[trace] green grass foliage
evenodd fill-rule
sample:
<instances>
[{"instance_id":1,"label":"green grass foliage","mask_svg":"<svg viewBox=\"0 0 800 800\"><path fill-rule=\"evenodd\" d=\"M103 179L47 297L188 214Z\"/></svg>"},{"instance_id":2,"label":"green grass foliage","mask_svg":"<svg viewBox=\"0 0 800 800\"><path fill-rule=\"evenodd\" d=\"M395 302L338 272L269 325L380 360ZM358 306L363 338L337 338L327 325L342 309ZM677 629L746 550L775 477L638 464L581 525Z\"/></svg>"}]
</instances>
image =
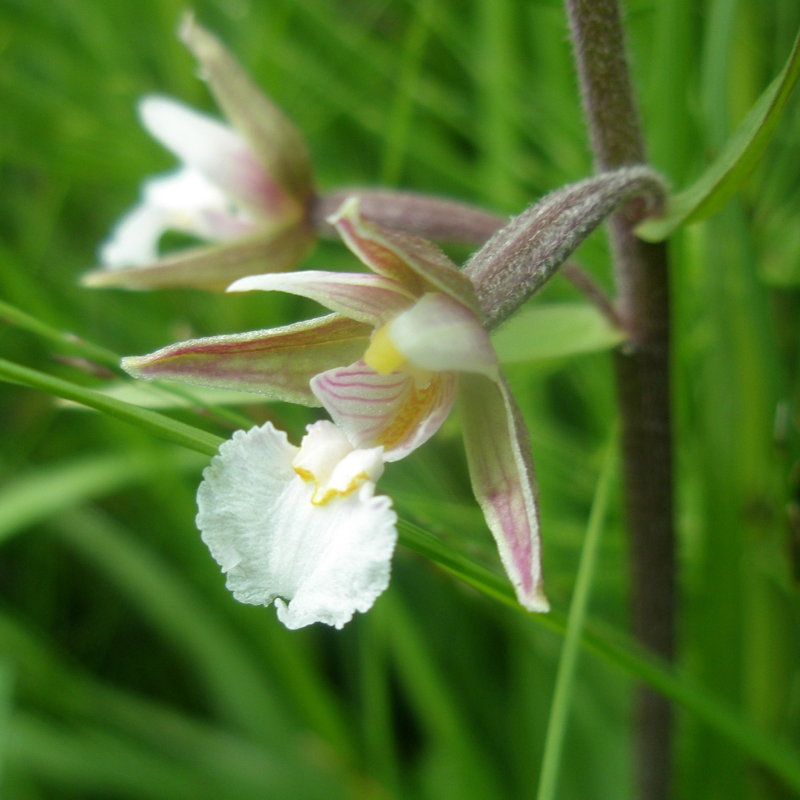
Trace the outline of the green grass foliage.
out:
<instances>
[{"instance_id":1,"label":"green grass foliage","mask_svg":"<svg viewBox=\"0 0 800 800\"><path fill-rule=\"evenodd\" d=\"M341 632L316 627L290 633L277 623L273 610L235 604L194 528L194 494L209 453L235 428L271 419L296 439L317 412L251 400L233 409L210 398L149 410L101 392L119 378L115 354L140 354L179 339L283 324L315 312L308 302L276 295L223 296L180 290L148 293L84 289L77 284L115 220L136 201L141 179L175 163L136 123L136 98L157 91L213 112L213 104L175 32L184 4L173 0L4 0L0 5L0 415L0 795L11 800L309 800L604 799L631 798L631 687L643 680L672 698L676 717L676 798L780 800L800 794L800 453L798 434L800 315L800 102L791 95L762 159L737 196L713 217L672 236L677 509L680 544L680 659L671 669L641 654L628 637L626 546L614 457L616 418L609 350L618 341L560 276L528 303L503 340L509 378L530 426L539 482L547 586L554 614L537 618L516 609L469 486L455 417L420 452L388 468L380 488L393 496L403 521L390 590ZM310 140L320 187L389 184L457 197L512 214L555 187L590 175L591 166L562 6L554 0L197 0L197 18L221 37ZM800 23L796 0L628 0L625 4L635 79L651 159L677 190L692 185L784 65ZM609 255L600 231L575 256L600 283L609 286ZM343 247L325 242L306 263L316 268L357 266Z\"/></svg>"}]
</instances>

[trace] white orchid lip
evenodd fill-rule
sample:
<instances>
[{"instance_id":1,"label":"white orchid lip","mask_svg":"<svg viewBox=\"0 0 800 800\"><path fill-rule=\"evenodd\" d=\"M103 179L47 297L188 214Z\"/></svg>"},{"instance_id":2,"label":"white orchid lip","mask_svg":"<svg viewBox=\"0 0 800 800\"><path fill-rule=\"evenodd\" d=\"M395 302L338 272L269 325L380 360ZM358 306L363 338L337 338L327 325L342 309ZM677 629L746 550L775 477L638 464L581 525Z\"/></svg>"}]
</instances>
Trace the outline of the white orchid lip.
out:
<instances>
[{"instance_id":1,"label":"white orchid lip","mask_svg":"<svg viewBox=\"0 0 800 800\"><path fill-rule=\"evenodd\" d=\"M203 539L226 575L227 586L239 602L258 605L275 603L279 619L291 630L318 622L341 628L357 612L365 612L388 585L391 559L397 538L396 517L388 497L374 495L374 480L384 469L380 449L354 450L343 433L328 420L312 424L299 448L289 444L286 435L267 423L261 427L235 433L205 471L198 493L198 523ZM297 474L297 464L323 479L329 496L322 502L315 502L316 486Z\"/></svg>"}]
</instances>

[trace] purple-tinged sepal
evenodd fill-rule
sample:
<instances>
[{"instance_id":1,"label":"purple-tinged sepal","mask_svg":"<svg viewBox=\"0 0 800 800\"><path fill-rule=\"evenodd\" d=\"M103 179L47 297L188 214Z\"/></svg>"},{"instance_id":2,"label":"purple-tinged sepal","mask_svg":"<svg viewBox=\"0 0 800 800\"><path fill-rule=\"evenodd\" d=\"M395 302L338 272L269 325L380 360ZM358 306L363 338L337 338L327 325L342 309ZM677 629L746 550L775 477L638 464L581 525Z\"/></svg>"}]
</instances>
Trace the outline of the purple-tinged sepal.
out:
<instances>
[{"instance_id":1,"label":"purple-tinged sepal","mask_svg":"<svg viewBox=\"0 0 800 800\"><path fill-rule=\"evenodd\" d=\"M369 326L332 313L328 316L277 328L247 333L207 337L174 344L147 355L123 358L122 367L136 378L176 380L196 385L260 393L275 399L310 406L321 405L309 386L311 379L320 373L358 357L368 342Z\"/></svg>"},{"instance_id":2,"label":"purple-tinged sepal","mask_svg":"<svg viewBox=\"0 0 800 800\"><path fill-rule=\"evenodd\" d=\"M364 219L359 210L358 198L347 199L335 214L328 218L328 222L335 227L346 244L362 262L375 272L400 282L417 295L432 291L443 292L471 310L478 316L481 312L472 283L444 253L433 243L407 233L387 228Z\"/></svg>"},{"instance_id":3,"label":"purple-tinged sepal","mask_svg":"<svg viewBox=\"0 0 800 800\"><path fill-rule=\"evenodd\" d=\"M281 110L262 92L218 38L197 23L192 14L186 14L180 27L180 38L198 60L200 75L206 81L218 104L226 116L247 141L250 148L268 175L301 207L305 207L313 192L313 178L309 150L303 135Z\"/></svg>"},{"instance_id":4,"label":"purple-tinged sepal","mask_svg":"<svg viewBox=\"0 0 800 800\"><path fill-rule=\"evenodd\" d=\"M143 266L105 268L92 271L82 277L82 284L95 288L121 287L136 290L175 288L189 288L218 291L224 291L233 279L270 269L279 272L293 269L306 255L314 243L312 232L298 225L291 225L282 229L274 227L243 235L227 242L193 247L159 258L155 252L155 239L151 238L150 248L154 259L142 259ZM123 264L131 260L125 256L138 252L148 245L137 233L145 225L152 229L151 219L164 230L158 220L164 218L161 210L142 209L133 210L120 224L117 236L106 244L110 253L118 253Z\"/></svg>"},{"instance_id":5,"label":"purple-tinged sepal","mask_svg":"<svg viewBox=\"0 0 800 800\"><path fill-rule=\"evenodd\" d=\"M532 612L545 612L550 609L543 589L541 565L541 550L535 482L528 435L517 406L504 379L492 381L482 376L464 375L461 382L459 397L464 439L474 494L482 509L488 526L496 541L501 560L521 605Z\"/></svg>"},{"instance_id":6,"label":"purple-tinged sepal","mask_svg":"<svg viewBox=\"0 0 800 800\"><path fill-rule=\"evenodd\" d=\"M240 292L257 290L266 291L280 291L305 297L316 301L333 311L375 326L382 325L415 302L415 297L401 284L390 278L367 273L351 273L304 270L286 274L274 275L254 275L240 279L227 288L229 292Z\"/></svg>"}]
</instances>

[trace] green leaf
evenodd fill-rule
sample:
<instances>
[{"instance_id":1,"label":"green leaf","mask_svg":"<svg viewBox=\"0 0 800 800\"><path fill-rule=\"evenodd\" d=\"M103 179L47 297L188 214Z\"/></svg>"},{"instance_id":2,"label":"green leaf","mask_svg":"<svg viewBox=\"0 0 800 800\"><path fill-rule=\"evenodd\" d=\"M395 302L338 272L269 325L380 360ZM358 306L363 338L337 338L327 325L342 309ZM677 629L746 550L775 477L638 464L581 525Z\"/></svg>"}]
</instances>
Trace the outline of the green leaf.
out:
<instances>
[{"instance_id":1,"label":"green leaf","mask_svg":"<svg viewBox=\"0 0 800 800\"><path fill-rule=\"evenodd\" d=\"M494 346L501 363L507 364L570 356L613 348L624 339L623 332L613 327L607 319L593 306L576 303L556 303L545 305L534 305L516 314L491 335Z\"/></svg>"},{"instance_id":2,"label":"green leaf","mask_svg":"<svg viewBox=\"0 0 800 800\"><path fill-rule=\"evenodd\" d=\"M105 397L134 405L140 408L157 409L196 409L200 407L205 409L227 405L263 404L272 401L269 397L254 393L205 387L191 387L191 390L183 391L184 387L179 390L168 382L160 382L123 380L113 382L96 391ZM85 408L85 404L64 403L65 407L80 407ZM243 419L241 423L243 427L247 427L248 421Z\"/></svg>"},{"instance_id":3,"label":"green leaf","mask_svg":"<svg viewBox=\"0 0 800 800\"><path fill-rule=\"evenodd\" d=\"M101 411L109 415L138 426L167 440L208 455L214 455L223 440L219 437L194 427L149 410L140 408L106 396L96 391L0 358L0 380L40 390L64 399L73 401Z\"/></svg>"},{"instance_id":4,"label":"green leaf","mask_svg":"<svg viewBox=\"0 0 800 800\"><path fill-rule=\"evenodd\" d=\"M664 240L679 226L705 219L713 214L736 193L760 158L776 127L785 104L800 75L800 34L798 34L786 65L753 106L718 157L693 185L670 198L666 214L660 218L647 220L636 228L636 234L643 239L654 242Z\"/></svg>"},{"instance_id":5,"label":"green leaf","mask_svg":"<svg viewBox=\"0 0 800 800\"><path fill-rule=\"evenodd\" d=\"M89 361L117 370L119 366L120 357L108 349L93 344L73 334L54 327L10 304L0 300L0 321L41 337L48 341L71 350Z\"/></svg>"}]
</instances>

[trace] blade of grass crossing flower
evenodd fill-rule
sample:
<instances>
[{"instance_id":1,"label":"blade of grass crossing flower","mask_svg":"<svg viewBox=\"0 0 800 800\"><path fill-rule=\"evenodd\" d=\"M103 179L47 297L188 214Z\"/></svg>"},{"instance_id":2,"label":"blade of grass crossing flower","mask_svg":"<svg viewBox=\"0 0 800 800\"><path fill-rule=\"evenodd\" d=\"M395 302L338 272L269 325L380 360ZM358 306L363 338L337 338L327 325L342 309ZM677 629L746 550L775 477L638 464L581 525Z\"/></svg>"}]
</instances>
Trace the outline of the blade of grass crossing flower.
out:
<instances>
[{"instance_id":1,"label":"blade of grass crossing flower","mask_svg":"<svg viewBox=\"0 0 800 800\"><path fill-rule=\"evenodd\" d=\"M648 241L660 241L668 237L671 232L682 225L704 219L712 215L736 193L761 156L774 131L791 92L800 76L800 35L799 33L783 70L762 94L723 149L719 156L691 186L670 198L667 214L663 217L646 221L636 228L637 235Z\"/></svg>"},{"instance_id":2,"label":"blade of grass crossing flower","mask_svg":"<svg viewBox=\"0 0 800 800\"><path fill-rule=\"evenodd\" d=\"M33 388L95 409L116 418L138 426L167 440L208 455L214 455L223 440L219 437L152 411L138 408L132 405L106 396L93 390L47 374L14 363L0 358L0 380Z\"/></svg>"},{"instance_id":3,"label":"blade of grass crossing flower","mask_svg":"<svg viewBox=\"0 0 800 800\"><path fill-rule=\"evenodd\" d=\"M98 364L115 369L119 367L119 356L108 349L95 345L67 332L60 330L25 312L5 302L0 301L0 320L53 342L68 347L81 356Z\"/></svg>"},{"instance_id":4,"label":"blade of grass crossing flower","mask_svg":"<svg viewBox=\"0 0 800 800\"><path fill-rule=\"evenodd\" d=\"M399 539L400 544L435 563L442 569L496 601L511 608L519 610L520 606L517 602L512 588L507 579L459 554L445 545L433 534L401 517L398 521Z\"/></svg>"},{"instance_id":5,"label":"blade of grass crossing flower","mask_svg":"<svg viewBox=\"0 0 800 800\"><path fill-rule=\"evenodd\" d=\"M594 577L597 553L610 499L611 489L617 470L616 425L615 432L608 446L597 484L573 593L549 717L537 795L537 800L555 800L560 762L567 725L585 619Z\"/></svg>"},{"instance_id":6,"label":"blade of grass crossing flower","mask_svg":"<svg viewBox=\"0 0 800 800\"><path fill-rule=\"evenodd\" d=\"M75 353L89 362L89 366L95 364L119 371L121 357L116 353L73 334L50 325L12 305L0 301L0 320L6 322ZM177 406L198 407L240 427L249 427L250 420L206 398L202 392L192 391L185 387L168 384L139 382L135 389L129 388L132 398L141 395L141 402L126 401L138 406L158 408L168 408ZM102 390L103 394L125 401L125 397L117 396L114 391ZM253 400L238 393L240 403ZM125 389L117 385L115 390L121 394ZM134 386L127 381L126 387ZM166 401L165 396L172 399ZM232 402L226 398L224 402Z\"/></svg>"}]
</instances>

